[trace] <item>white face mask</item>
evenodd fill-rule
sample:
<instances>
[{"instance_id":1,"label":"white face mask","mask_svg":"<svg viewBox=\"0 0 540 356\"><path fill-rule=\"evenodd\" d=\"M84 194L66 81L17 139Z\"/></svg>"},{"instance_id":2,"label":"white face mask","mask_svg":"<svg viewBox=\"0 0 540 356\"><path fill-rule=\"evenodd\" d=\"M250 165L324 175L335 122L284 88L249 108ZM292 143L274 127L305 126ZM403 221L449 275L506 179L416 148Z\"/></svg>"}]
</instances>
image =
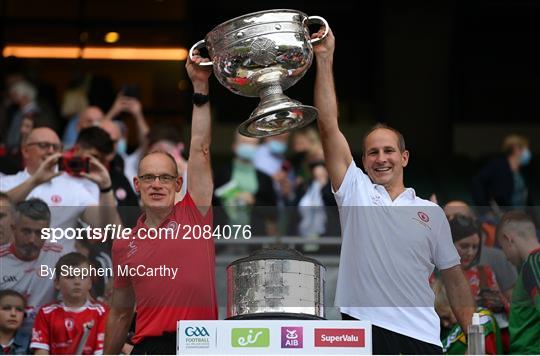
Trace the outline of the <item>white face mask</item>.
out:
<instances>
[{"instance_id":1,"label":"white face mask","mask_svg":"<svg viewBox=\"0 0 540 356\"><path fill-rule=\"evenodd\" d=\"M126 139L122 137L122 138L119 139L116 146L116 152L121 155L127 153L127 143Z\"/></svg>"},{"instance_id":2,"label":"white face mask","mask_svg":"<svg viewBox=\"0 0 540 356\"><path fill-rule=\"evenodd\" d=\"M520 164L521 166L525 166L528 165L532 157L531 151L527 148L525 148L522 152L519 159L520 160Z\"/></svg>"}]
</instances>

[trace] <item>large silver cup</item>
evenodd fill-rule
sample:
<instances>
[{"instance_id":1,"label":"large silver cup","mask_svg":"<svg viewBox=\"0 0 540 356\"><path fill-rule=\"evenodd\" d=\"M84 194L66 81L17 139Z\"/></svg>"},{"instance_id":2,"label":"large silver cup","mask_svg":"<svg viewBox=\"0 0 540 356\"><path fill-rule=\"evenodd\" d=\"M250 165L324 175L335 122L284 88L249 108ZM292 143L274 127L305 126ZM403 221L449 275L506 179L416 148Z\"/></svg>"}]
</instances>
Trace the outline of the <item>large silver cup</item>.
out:
<instances>
[{"instance_id":1,"label":"large silver cup","mask_svg":"<svg viewBox=\"0 0 540 356\"><path fill-rule=\"evenodd\" d=\"M204 47L208 49L211 62L204 62L199 65L212 65L215 74L220 83L234 93L249 97L260 97L260 104L251 114L248 120L239 125L239 132L245 136L256 137L265 137L279 134L305 126L317 118L318 112L315 107L302 104L285 96L282 92L295 84L304 75L311 65L313 57L313 45L325 38L329 28L326 20L318 16L308 16L300 11L283 9L263 11L249 14L230 20L217 26L202 40L196 43L190 50L189 55L193 59L193 51ZM308 27L311 24L322 24L327 29L321 38L311 39Z\"/></svg>"}]
</instances>

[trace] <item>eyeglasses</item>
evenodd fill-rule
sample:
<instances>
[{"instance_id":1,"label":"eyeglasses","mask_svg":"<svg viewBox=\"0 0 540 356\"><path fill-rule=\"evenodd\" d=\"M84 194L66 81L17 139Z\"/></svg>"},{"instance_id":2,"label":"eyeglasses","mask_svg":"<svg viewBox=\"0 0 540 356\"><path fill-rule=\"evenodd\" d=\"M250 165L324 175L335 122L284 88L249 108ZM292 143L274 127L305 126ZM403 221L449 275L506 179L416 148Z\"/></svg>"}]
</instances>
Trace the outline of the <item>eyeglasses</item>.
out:
<instances>
[{"instance_id":1,"label":"eyeglasses","mask_svg":"<svg viewBox=\"0 0 540 356\"><path fill-rule=\"evenodd\" d=\"M170 175L166 174L160 175L145 174L138 177L143 183L148 184L152 183L158 178L161 184L170 184L174 182L176 180L177 176Z\"/></svg>"},{"instance_id":2,"label":"eyeglasses","mask_svg":"<svg viewBox=\"0 0 540 356\"><path fill-rule=\"evenodd\" d=\"M54 143L46 142L33 142L31 143L27 143L27 146L37 145L39 149L44 150L48 150L52 147L55 152L59 152L62 148L62 146L63 145Z\"/></svg>"}]
</instances>

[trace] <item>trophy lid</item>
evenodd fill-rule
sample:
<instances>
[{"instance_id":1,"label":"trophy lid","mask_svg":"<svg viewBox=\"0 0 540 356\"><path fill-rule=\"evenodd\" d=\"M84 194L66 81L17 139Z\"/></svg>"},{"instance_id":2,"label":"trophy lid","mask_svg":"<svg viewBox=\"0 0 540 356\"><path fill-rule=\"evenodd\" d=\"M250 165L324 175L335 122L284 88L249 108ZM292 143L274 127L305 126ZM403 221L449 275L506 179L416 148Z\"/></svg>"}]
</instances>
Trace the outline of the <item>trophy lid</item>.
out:
<instances>
[{"instance_id":1,"label":"trophy lid","mask_svg":"<svg viewBox=\"0 0 540 356\"><path fill-rule=\"evenodd\" d=\"M235 265L247 262L257 261L262 260L294 260L312 263L313 264L319 265L326 269L324 265L315 259L307 257L298 251L290 248L278 247L271 248L266 248L255 251L248 256L244 258L239 259L230 263L227 268L231 267Z\"/></svg>"}]
</instances>

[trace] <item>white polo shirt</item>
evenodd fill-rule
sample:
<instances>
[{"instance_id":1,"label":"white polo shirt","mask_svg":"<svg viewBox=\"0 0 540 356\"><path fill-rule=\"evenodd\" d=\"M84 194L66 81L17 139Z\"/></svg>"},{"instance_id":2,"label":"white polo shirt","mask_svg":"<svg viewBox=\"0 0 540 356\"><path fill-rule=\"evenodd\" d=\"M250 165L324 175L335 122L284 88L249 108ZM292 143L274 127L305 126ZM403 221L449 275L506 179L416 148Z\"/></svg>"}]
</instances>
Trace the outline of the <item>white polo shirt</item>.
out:
<instances>
[{"instance_id":1,"label":"white polo shirt","mask_svg":"<svg viewBox=\"0 0 540 356\"><path fill-rule=\"evenodd\" d=\"M48 182L43 183L34 188L28 195L27 199L32 198L38 198L44 201L51 209L51 227L60 227L64 228L77 226L77 220L88 206L94 206L99 204L99 189L96 184L84 178L76 178L63 173ZM14 175L5 176L0 178L0 191L8 191L19 185L25 181L31 176L26 169ZM94 190L89 189L89 185L95 186Z\"/></svg>"},{"instance_id":2,"label":"white polo shirt","mask_svg":"<svg viewBox=\"0 0 540 356\"><path fill-rule=\"evenodd\" d=\"M54 280L46 276L41 276L42 265L50 268L54 268L59 258L65 253L61 244L46 242L43 246L37 259L30 261L25 261L20 259L15 256L13 243L0 249L0 290L11 289L15 290L24 295L27 301L26 316L22 326L23 332L30 334L35 317L40 307L55 300L55 293Z\"/></svg>"},{"instance_id":3,"label":"white polo shirt","mask_svg":"<svg viewBox=\"0 0 540 356\"><path fill-rule=\"evenodd\" d=\"M77 226L77 221L88 206L94 206L99 205L99 189L96 184L85 178L78 178L70 176L65 173L63 173L48 182L43 183L34 188L28 195L27 199L34 198L38 198L44 201L49 207L51 211L51 220L50 227L55 228L68 228ZM31 176L26 169L14 175L5 176L0 178L0 191L8 191L19 185L25 181ZM58 241L64 246L65 253L74 251L75 239L62 239Z\"/></svg>"},{"instance_id":4,"label":"white polo shirt","mask_svg":"<svg viewBox=\"0 0 540 356\"><path fill-rule=\"evenodd\" d=\"M349 167L338 191L334 193L339 209L343 237L335 302L342 312L359 319L371 321L374 325L426 342L440 346L440 321L434 309L434 294L429 285L429 277L436 266L440 271L460 264L459 256L453 244L449 225L441 208L429 201L418 198L413 189L408 188L393 201L383 186L372 183L370 179L353 161Z\"/></svg>"}]
</instances>

